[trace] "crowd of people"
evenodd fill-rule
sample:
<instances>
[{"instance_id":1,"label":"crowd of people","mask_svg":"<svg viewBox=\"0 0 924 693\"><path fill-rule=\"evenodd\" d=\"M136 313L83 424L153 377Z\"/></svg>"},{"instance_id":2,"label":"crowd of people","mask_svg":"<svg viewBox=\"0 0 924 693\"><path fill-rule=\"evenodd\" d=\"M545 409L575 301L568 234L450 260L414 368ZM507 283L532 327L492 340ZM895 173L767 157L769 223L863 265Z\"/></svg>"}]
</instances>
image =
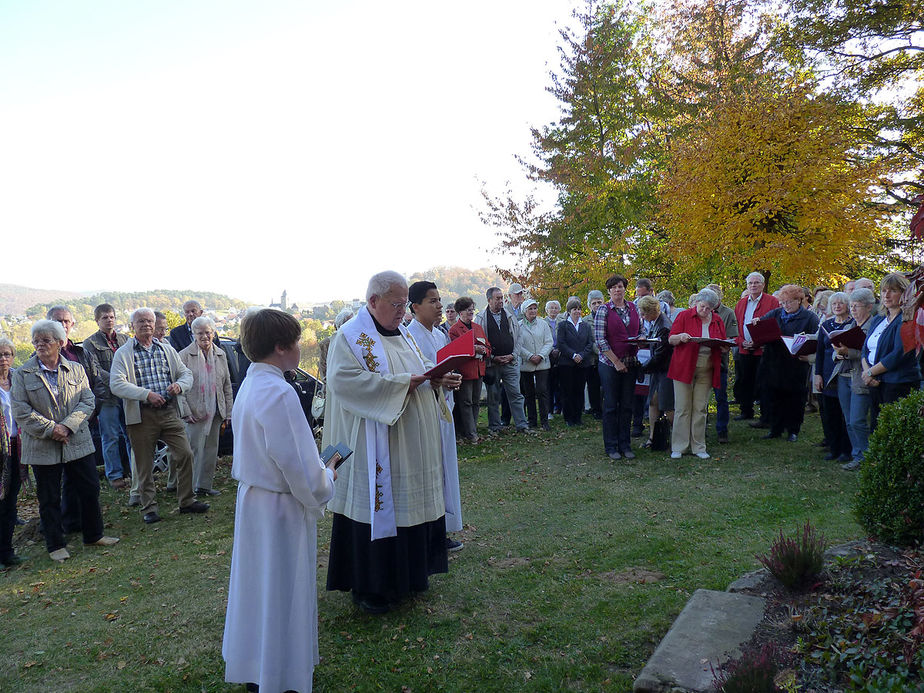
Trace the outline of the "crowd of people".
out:
<instances>
[{"instance_id":1,"label":"crowd of people","mask_svg":"<svg viewBox=\"0 0 924 693\"><path fill-rule=\"evenodd\" d=\"M733 308L723 303L723 287L712 283L689 297L688 309L679 308L671 291L656 293L649 278L638 278L630 301L628 279L614 274L604 283L609 302L600 290L590 290L584 303L577 295L567 298L564 313L558 300L548 300L542 317L537 303L520 283L511 284L506 296L498 286L486 290L486 307L476 314L472 297L460 297L438 326L451 340L476 330L477 359L462 369L463 384L453 410L458 445L482 441L477 425L482 387L487 392L487 436L496 436L512 426L516 432L531 433L547 428L554 415L561 414L567 427L581 426L586 414L601 421L603 450L613 460L636 458L631 438L643 437L645 418L650 424L642 448L666 449L674 460L688 453L707 460L706 429L708 403L714 396L716 439L721 445L729 442L729 359L735 363L732 397L741 410L735 418L768 430L763 438L797 440L807 411L820 411L828 460L839 460L847 471L859 468L881 405L906 395L920 384L921 371L917 356L903 349L899 333L902 298L909 281L897 272L883 278L878 300L871 279L850 280L839 290L785 285L767 294L763 275L753 271ZM854 326L870 337L851 346L831 342L832 332L847 332ZM756 340L750 331L766 332L767 320L777 325L771 340ZM789 345L800 336L810 347L794 354ZM415 315L409 310L403 324L412 325Z\"/></svg>"},{"instance_id":2,"label":"crowd of people","mask_svg":"<svg viewBox=\"0 0 924 693\"><path fill-rule=\"evenodd\" d=\"M104 535L99 502L100 489L88 424L95 415L99 424L106 480L117 490L131 486L129 504L139 507L145 524L161 521L152 473L155 441L166 443L173 463L166 479L182 513L205 513L210 506L195 498L219 494L213 485L219 430L231 420L235 434L232 476L238 483L231 575L223 650L227 680L266 690L309 690L317 653L316 522L325 506L332 514L327 590L349 592L358 608L375 615L428 588L430 575L448 571L448 552L461 550L462 506L458 474L457 446L478 443L481 394L486 389L488 437L513 432L540 436L557 413L569 428L600 420L604 453L612 460L633 460L639 446L663 451L673 460L689 454L706 460L707 404L716 397L716 441L729 443L729 369L734 360L733 398L751 427L768 429L764 438L797 441L811 397L820 411L829 459L855 470L861 462L882 406L909 394L922 381L918 356L903 349L900 333L903 296L909 281L900 273L883 278L878 300L868 279L849 282L840 290L785 285L769 295L762 274L753 272L733 308L723 304L723 288L712 283L690 296L686 308L678 307L671 291L656 293L649 279L637 279L632 301L626 276L612 274L599 291L545 303L543 315L522 284L487 289L480 313L472 297L462 296L445 312L437 285L426 280L409 284L398 272L382 272L370 278L364 307L337 315L334 334L322 346L322 378L327 388L322 447L345 445L352 454L342 467L322 460L297 395L284 376L299 364L300 324L289 314L274 309L250 310L242 321L240 345L252 364L234 402L225 353L216 343L215 327L195 301L183 306L187 321L166 336L166 320L147 307L133 311L130 338L114 332L114 309L105 303L95 309L99 330L79 347L67 338L73 319L66 307L55 307L31 328L35 353L22 367L12 370L13 344L0 337L0 436L4 464L0 500L0 559L6 567L18 562L11 545L20 462L33 468L46 547L52 560L67 560L66 533L79 529L86 545L113 546L119 539ZM460 338L473 339L475 356L454 371L430 375L441 348Z\"/></svg>"},{"instance_id":3,"label":"crowd of people","mask_svg":"<svg viewBox=\"0 0 924 693\"><path fill-rule=\"evenodd\" d=\"M129 506L140 507L144 524L161 521L153 479L154 449L159 440L168 447L171 459L166 490L176 493L180 513L204 514L210 506L195 497L219 494L212 486L220 427L229 422L233 403L230 377L223 349L214 347L215 325L195 300L184 305L187 322L173 330L167 339L167 316L145 307L131 313L132 337L116 332L114 306L102 303L93 311L99 330L78 345L69 338L75 321L68 307L54 306L30 328L34 353L20 368L12 369L16 349L10 340L0 336L0 442L3 460L0 478L0 562L5 568L22 562L11 544L17 518L17 495L29 468L35 480L41 529L50 559L61 563L70 558L65 535L80 532L86 546L114 546L119 538L104 535L99 499L100 487L91 423L98 427L105 478L115 490L130 487Z\"/></svg>"}]
</instances>

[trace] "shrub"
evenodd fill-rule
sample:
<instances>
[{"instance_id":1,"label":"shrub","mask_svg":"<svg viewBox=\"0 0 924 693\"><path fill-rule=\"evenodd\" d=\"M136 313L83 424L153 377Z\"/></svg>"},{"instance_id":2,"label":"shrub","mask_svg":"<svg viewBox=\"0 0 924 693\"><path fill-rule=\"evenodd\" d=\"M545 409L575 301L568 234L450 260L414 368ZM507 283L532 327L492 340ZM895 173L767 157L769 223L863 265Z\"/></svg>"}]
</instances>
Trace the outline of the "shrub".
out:
<instances>
[{"instance_id":1,"label":"shrub","mask_svg":"<svg viewBox=\"0 0 924 693\"><path fill-rule=\"evenodd\" d=\"M924 536L924 417L921 412L924 407L924 392L917 391L899 401L885 406L881 411L876 430L870 438L870 446L860 470L854 508L858 520L868 532L885 542L908 545L920 542Z\"/></svg>"},{"instance_id":2,"label":"shrub","mask_svg":"<svg viewBox=\"0 0 924 693\"><path fill-rule=\"evenodd\" d=\"M757 555L758 559L769 571L789 589L803 589L811 585L821 573L823 567L825 540L823 536L817 535L808 520L801 531L797 531L793 538L785 537L782 531L772 545L770 555Z\"/></svg>"},{"instance_id":3,"label":"shrub","mask_svg":"<svg viewBox=\"0 0 924 693\"><path fill-rule=\"evenodd\" d=\"M779 670L777 650L770 642L757 649L747 649L739 659L726 664L724 670L717 672L713 669L713 674L715 678L714 690L720 693L773 693L778 690L774 680Z\"/></svg>"}]
</instances>

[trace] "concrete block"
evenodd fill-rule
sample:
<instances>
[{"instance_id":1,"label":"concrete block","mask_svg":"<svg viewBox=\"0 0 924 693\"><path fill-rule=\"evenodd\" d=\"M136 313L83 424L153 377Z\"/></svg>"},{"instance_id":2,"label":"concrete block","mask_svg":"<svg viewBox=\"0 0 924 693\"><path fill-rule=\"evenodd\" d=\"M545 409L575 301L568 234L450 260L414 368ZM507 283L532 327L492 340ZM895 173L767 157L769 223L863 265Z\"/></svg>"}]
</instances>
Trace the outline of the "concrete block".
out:
<instances>
[{"instance_id":1,"label":"concrete block","mask_svg":"<svg viewBox=\"0 0 924 693\"><path fill-rule=\"evenodd\" d=\"M766 604L763 598L742 594L699 589L694 593L634 683L635 693L704 692L710 689L714 681L712 670L729 659L740 655L740 647L750 639L763 617Z\"/></svg>"}]
</instances>

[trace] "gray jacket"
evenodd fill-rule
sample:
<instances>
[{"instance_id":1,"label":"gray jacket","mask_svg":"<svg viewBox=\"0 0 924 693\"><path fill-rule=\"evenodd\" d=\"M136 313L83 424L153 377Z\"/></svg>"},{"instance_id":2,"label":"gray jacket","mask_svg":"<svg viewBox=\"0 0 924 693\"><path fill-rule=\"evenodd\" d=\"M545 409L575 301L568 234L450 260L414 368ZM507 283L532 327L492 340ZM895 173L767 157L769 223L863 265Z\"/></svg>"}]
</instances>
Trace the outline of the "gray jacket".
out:
<instances>
[{"instance_id":1,"label":"gray jacket","mask_svg":"<svg viewBox=\"0 0 924 693\"><path fill-rule=\"evenodd\" d=\"M120 400L112 394L109 383L112 360L114 355L105 336L102 331L98 331L83 341L82 345L85 351L92 355L95 360L98 373L93 386L93 390L99 404L119 404ZM127 341L128 337L123 334L117 334L116 338L119 348Z\"/></svg>"},{"instance_id":2,"label":"gray jacket","mask_svg":"<svg viewBox=\"0 0 924 693\"><path fill-rule=\"evenodd\" d=\"M94 412L95 398L91 390L86 372L80 364L69 361L62 356L58 366L58 397L54 396L42 373L38 358L34 356L13 372L11 393L12 413L21 431L22 449L22 463L32 465L51 465L69 462L92 454L95 450L88 424L89 419ZM72 432L66 444L52 439L52 431L59 422Z\"/></svg>"}]
</instances>

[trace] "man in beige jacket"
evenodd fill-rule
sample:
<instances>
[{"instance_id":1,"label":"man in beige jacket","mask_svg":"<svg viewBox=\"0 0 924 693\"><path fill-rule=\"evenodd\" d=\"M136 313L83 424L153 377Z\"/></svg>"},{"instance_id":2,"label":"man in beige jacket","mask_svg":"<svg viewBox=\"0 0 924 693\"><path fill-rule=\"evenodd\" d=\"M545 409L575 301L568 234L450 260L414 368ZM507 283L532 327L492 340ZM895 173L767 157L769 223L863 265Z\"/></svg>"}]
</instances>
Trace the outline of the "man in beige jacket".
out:
<instances>
[{"instance_id":1,"label":"man in beige jacket","mask_svg":"<svg viewBox=\"0 0 924 693\"><path fill-rule=\"evenodd\" d=\"M148 524L160 521L153 480L153 453L156 440L162 440L168 447L178 476L177 495L181 513L205 513L210 506L194 499L192 485L192 453L181 417L188 415L184 394L192 386L193 376L171 345L154 341L155 314L150 308L138 308L132 315L133 337L117 350L113 358L110 379L110 389L115 396L122 399L125 412L126 426L135 456L135 470L138 476L139 492L144 522Z\"/></svg>"}]
</instances>

